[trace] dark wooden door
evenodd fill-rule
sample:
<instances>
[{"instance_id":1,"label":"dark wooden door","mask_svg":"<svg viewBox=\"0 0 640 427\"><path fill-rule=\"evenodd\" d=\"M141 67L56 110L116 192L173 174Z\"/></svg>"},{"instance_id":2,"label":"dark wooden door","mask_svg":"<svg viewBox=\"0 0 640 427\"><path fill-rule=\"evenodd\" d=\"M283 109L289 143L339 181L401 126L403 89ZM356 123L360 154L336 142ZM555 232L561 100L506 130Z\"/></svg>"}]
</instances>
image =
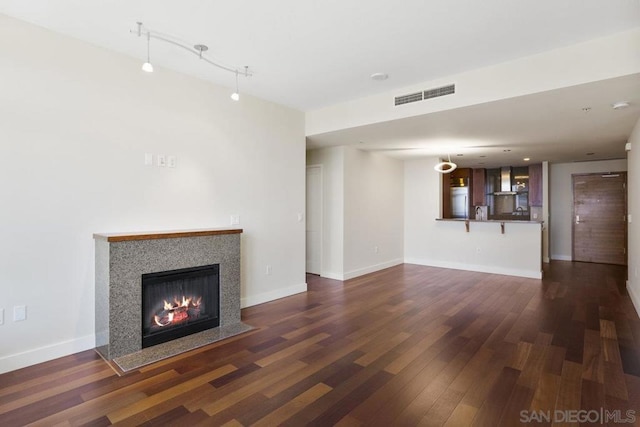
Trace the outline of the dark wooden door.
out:
<instances>
[{"instance_id":1,"label":"dark wooden door","mask_svg":"<svg viewBox=\"0 0 640 427\"><path fill-rule=\"evenodd\" d=\"M574 200L573 209L573 261L579 261L626 265L626 172L606 174L576 174L572 175Z\"/></svg>"}]
</instances>

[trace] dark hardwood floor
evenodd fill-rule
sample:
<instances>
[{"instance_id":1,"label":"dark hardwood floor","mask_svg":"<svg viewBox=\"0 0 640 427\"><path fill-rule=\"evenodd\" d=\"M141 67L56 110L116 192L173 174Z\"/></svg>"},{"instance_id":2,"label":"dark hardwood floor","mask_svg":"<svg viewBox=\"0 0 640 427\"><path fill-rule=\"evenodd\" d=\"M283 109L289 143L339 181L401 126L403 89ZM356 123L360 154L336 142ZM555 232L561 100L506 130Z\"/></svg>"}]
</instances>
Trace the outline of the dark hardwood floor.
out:
<instances>
[{"instance_id":1,"label":"dark hardwood floor","mask_svg":"<svg viewBox=\"0 0 640 427\"><path fill-rule=\"evenodd\" d=\"M402 265L342 283L308 275L309 292L243 310L243 321L260 329L149 366L120 377L92 350L0 375L0 425L181 425L289 425L383 425L514 426L530 420L530 425L542 426L581 415L593 421L598 414L609 414L608 422L631 420L636 413L640 422L640 321L625 290L625 267L556 261L546 268L544 281L409 265ZM544 420L546 413L556 418Z\"/></svg>"}]
</instances>

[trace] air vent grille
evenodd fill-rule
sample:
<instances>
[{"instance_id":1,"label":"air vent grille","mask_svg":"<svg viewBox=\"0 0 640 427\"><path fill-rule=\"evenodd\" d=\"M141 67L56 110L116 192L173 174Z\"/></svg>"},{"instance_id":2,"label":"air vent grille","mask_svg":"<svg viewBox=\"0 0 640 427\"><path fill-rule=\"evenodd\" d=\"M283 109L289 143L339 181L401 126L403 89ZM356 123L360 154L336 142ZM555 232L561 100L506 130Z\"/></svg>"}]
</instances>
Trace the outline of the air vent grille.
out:
<instances>
[{"instance_id":1,"label":"air vent grille","mask_svg":"<svg viewBox=\"0 0 640 427\"><path fill-rule=\"evenodd\" d=\"M451 85L445 86L438 88L427 90L424 91L423 99L428 99L447 95L454 94L455 92L455 85Z\"/></svg>"},{"instance_id":2,"label":"air vent grille","mask_svg":"<svg viewBox=\"0 0 640 427\"><path fill-rule=\"evenodd\" d=\"M423 100L423 93L421 92L416 92L418 93L414 93L395 97L395 106L401 105L414 102L421 101Z\"/></svg>"},{"instance_id":3,"label":"air vent grille","mask_svg":"<svg viewBox=\"0 0 640 427\"><path fill-rule=\"evenodd\" d=\"M445 86L441 87L422 91L405 95L395 97L395 106L421 101L437 97L445 96L446 95L455 94L455 84Z\"/></svg>"}]
</instances>

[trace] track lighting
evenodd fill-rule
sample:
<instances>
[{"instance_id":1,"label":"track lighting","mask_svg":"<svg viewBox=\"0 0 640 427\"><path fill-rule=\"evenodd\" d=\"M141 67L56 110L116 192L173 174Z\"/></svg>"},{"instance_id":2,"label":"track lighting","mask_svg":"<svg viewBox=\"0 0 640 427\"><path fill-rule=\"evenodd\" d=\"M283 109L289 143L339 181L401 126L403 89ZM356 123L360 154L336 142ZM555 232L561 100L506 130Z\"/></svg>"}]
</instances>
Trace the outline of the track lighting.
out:
<instances>
[{"instance_id":1,"label":"track lighting","mask_svg":"<svg viewBox=\"0 0 640 427\"><path fill-rule=\"evenodd\" d=\"M235 91L230 97L235 101L240 100L238 80L239 75L246 77L252 76L248 66L244 66L244 71L239 68L226 66L212 60L202 54L208 50L207 45L199 44L191 46L184 44L184 42L174 37L164 34L158 33L149 29L145 28L141 22L137 22L137 29L130 31L140 37L144 35L147 37L147 61L143 64L142 69L147 72L153 72L153 66L150 61L150 39L153 38L182 48L198 56L202 60L222 70L229 72L234 73L236 77L236 84Z\"/></svg>"}]
</instances>

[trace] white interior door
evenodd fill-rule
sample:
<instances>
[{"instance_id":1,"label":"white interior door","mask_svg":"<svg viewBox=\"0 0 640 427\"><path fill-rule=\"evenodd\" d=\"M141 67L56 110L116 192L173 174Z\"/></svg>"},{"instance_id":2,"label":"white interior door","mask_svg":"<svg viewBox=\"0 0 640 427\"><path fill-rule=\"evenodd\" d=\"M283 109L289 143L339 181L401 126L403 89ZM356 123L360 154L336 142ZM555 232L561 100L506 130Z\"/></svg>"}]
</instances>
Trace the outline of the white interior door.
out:
<instances>
[{"instance_id":1,"label":"white interior door","mask_svg":"<svg viewBox=\"0 0 640 427\"><path fill-rule=\"evenodd\" d=\"M306 170L306 272L313 274L321 274L321 253L322 243L321 239L322 233L322 166L308 166Z\"/></svg>"}]
</instances>

